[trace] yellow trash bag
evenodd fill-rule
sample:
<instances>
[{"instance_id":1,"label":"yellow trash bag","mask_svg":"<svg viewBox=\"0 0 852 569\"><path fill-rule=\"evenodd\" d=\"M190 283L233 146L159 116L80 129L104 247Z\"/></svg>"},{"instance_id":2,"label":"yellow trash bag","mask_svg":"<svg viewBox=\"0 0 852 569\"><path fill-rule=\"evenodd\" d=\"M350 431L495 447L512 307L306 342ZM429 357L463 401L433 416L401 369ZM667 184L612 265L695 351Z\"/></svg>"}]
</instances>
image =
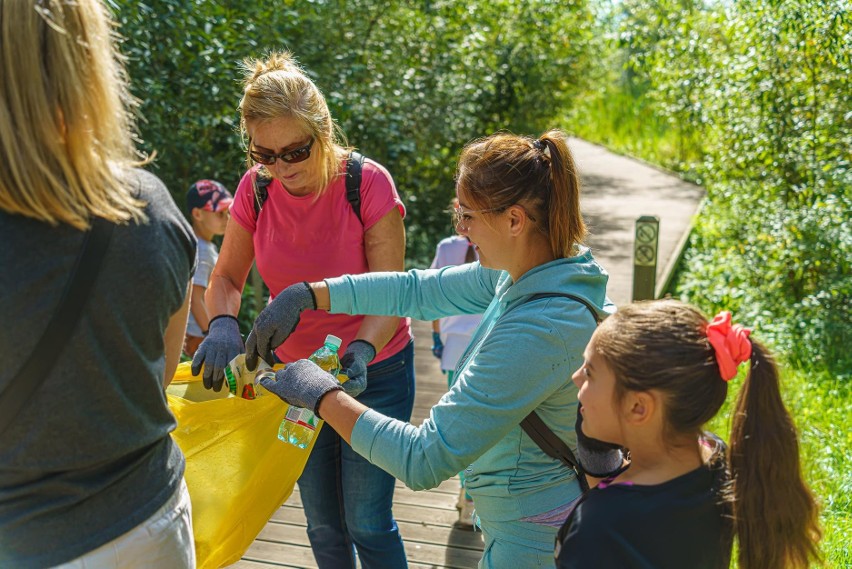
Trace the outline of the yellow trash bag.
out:
<instances>
[{"instance_id":1,"label":"yellow trash bag","mask_svg":"<svg viewBox=\"0 0 852 569\"><path fill-rule=\"evenodd\" d=\"M166 390L169 405L177 420L177 427L172 436L186 457L186 480L192 503L192 516L198 567L202 569L222 567L238 561L275 512L290 496L314 443L303 449L282 442L277 438L278 428L289 407L277 397L267 392L253 400L231 396L226 387L219 393L204 389L200 376L192 376L189 361L179 365L172 382Z\"/></svg>"}]
</instances>

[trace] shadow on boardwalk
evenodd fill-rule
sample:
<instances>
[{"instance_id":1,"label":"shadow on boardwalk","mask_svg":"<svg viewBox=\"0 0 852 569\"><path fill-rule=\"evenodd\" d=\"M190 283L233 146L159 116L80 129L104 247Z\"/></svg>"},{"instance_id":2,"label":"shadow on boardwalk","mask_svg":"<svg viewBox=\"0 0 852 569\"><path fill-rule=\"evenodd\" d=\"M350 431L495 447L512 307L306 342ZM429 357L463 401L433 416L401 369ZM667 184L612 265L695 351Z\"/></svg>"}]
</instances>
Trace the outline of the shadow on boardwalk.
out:
<instances>
[{"instance_id":1,"label":"shadow on boardwalk","mask_svg":"<svg viewBox=\"0 0 852 569\"><path fill-rule=\"evenodd\" d=\"M634 222L641 215L656 215L661 219L657 278L660 283L673 268L672 264L704 194L702 189L640 162L612 154L603 148L578 139L569 141L584 184L582 207L590 232L589 242L595 256L610 274L609 295L618 305L628 302L631 296ZM410 567L415 569L436 568L468 569L477 567L482 547L481 534L453 529L452 525L458 516L455 507L459 487L457 478L452 478L431 491L413 492L398 482L394 503L394 513L404 540ZM297 489L286 504L282 506L240 562L231 567L242 569L268 569L272 567L316 568L305 531L305 520ZM414 321L417 392L412 424L420 424L429 414L429 410L446 390L446 380L430 351L431 329L427 322Z\"/></svg>"}]
</instances>

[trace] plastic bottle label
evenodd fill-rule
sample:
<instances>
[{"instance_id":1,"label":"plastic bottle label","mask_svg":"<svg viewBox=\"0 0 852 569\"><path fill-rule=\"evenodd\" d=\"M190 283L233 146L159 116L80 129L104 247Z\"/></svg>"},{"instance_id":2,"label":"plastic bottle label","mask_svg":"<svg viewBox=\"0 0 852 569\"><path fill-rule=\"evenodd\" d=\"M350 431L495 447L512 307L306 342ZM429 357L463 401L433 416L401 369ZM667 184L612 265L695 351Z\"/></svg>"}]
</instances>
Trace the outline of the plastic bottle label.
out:
<instances>
[{"instance_id":1,"label":"plastic bottle label","mask_svg":"<svg viewBox=\"0 0 852 569\"><path fill-rule=\"evenodd\" d=\"M236 378L232 369L233 362L227 367L224 369L224 373L229 391L233 394L236 394L237 386L238 382Z\"/></svg>"},{"instance_id":2,"label":"plastic bottle label","mask_svg":"<svg viewBox=\"0 0 852 569\"><path fill-rule=\"evenodd\" d=\"M316 430L317 418L310 410L294 406L290 406L287 411L285 416L285 420L289 421L312 430Z\"/></svg>"}]
</instances>

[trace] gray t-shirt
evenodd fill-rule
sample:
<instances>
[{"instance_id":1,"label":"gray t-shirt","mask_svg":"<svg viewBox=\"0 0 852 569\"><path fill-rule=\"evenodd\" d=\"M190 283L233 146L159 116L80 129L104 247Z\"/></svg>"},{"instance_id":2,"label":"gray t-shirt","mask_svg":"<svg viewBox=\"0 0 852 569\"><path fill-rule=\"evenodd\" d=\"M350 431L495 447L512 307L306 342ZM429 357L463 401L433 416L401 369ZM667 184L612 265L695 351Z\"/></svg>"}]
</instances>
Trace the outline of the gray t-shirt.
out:
<instances>
[{"instance_id":1,"label":"gray t-shirt","mask_svg":"<svg viewBox=\"0 0 852 569\"><path fill-rule=\"evenodd\" d=\"M164 371L164 332L169 320L182 304L195 262L195 237L161 181L142 170L131 170L125 177L145 203L148 223L118 225L79 322L64 346L36 346L45 325L55 310L81 246L83 233L63 224L56 227L0 210L0 397L7 393L12 379L30 353L37 349L45 358L59 358L48 377L5 432L0 433L0 567L40 567L67 562L119 536L143 522L166 502L179 486L185 466L184 457L169 435L177 424L167 405L161 382Z\"/></svg>"}]
</instances>

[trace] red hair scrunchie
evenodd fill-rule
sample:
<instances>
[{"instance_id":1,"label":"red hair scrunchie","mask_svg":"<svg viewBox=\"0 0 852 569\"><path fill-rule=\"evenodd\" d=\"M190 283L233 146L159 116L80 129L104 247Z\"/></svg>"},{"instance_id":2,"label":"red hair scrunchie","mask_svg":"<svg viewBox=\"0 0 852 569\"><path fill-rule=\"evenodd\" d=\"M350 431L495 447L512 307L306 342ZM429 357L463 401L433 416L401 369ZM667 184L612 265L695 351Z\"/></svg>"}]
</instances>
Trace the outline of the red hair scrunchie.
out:
<instances>
[{"instance_id":1,"label":"red hair scrunchie","mask_svg":"<svg viewBox=\"0 0 852 569\"><path fill-rule=\"evenodd\" d=\"M737 375L737 368L739 364L750 359L752 352L752 345L749 336L751 330L738 324L731 325L731 312L722 310L708 325L706 331L708 339L714 350L721 377L724 381L729 381Z\"/></svg>"}]
</instances>

